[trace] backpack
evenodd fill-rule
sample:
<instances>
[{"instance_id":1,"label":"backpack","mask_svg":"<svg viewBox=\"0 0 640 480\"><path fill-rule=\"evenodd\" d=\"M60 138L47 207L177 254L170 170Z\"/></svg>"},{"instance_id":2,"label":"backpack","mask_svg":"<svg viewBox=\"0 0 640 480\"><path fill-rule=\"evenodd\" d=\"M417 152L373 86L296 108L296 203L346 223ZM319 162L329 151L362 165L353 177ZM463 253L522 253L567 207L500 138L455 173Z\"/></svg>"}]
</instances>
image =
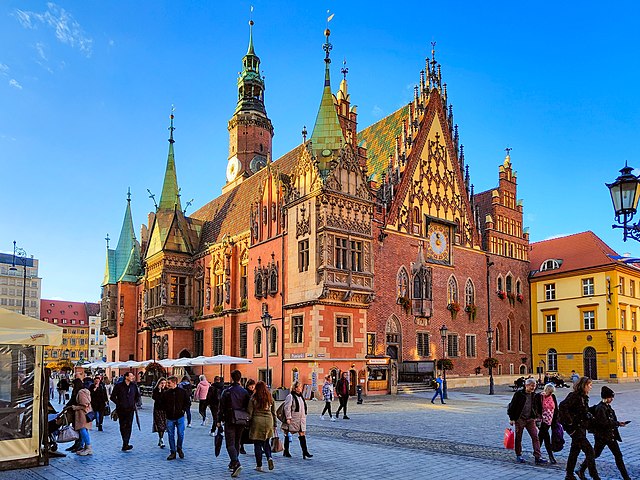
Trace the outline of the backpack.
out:
<instances>
[{"instance_id":1,"label":"backpack","mask_svg":"<svg viewBox=\"0 0 640 480\"><path fill-rule=\"evenodd\" d=\"M569 396L563 400L559 403L558 410L558 420L559 422L567 433L571 434L575 429L573 425L573 418L570 411L569 412L570 406L568 400L571 397Z\"/></svg>"},{"instance_id":2,"label":"backpack","mask_svg":"<svg viewBox=\"0 0 640 480\"><path fill-rule=\"evenodd\" d=\"M276 415L277 419L281 421L283 424L287 424L287 419L285 414L284 407L285 403L284 402L277 408L276 413Z\"/></svg>"},{"instance_id":3,"label":"backpack","mask_svg":"<svg viewBox=\"0 0 640 480\"><path fill-rule=\"evenodd\" d=\"M588 432L593 433L597 430L598 426L596 420L596 410L599 404L595 404L595 405L590 406L588 410L589 414L588 415L588 421L587 428Z\"/></svg>"}]
</instances>

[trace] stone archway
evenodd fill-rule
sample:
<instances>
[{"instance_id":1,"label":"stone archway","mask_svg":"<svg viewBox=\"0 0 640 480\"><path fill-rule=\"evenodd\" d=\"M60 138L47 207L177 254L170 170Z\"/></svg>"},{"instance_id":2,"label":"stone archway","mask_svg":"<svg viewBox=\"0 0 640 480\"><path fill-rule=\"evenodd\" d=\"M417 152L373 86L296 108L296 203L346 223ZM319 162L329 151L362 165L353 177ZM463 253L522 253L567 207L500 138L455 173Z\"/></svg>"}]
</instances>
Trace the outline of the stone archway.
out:
<instances>
[{"instance_id":1,"label":"stone archway","mask_svg":"<svg viewBox=\"0 0 640 480\"><path fill-rule=\"evenodd\" d=\"M401 326L399 320L393 313L386 322L385 331L385 352L392 360L401 361L402 353L402 335Z\"/></svg>"}]
</instances>

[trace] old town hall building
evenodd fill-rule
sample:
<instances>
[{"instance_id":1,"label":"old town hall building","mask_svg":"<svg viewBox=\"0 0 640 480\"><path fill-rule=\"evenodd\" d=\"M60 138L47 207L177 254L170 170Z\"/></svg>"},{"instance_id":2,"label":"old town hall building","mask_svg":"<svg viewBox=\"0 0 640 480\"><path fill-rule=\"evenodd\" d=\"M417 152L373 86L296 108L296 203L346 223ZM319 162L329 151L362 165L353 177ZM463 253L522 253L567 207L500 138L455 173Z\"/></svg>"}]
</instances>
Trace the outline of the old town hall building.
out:
<instances>
[{"instance_id":1,"label":"old town hall building","mask_svg":"<svg viewBox=\"0 0 640 480\"><path fill-rule=\"evenodd\" d=\"M177 180L172 115L165 177L160 200L137 241L128 199L123 226L116 249L108 249L102 299L102 326L108 337L107 357L109 361L223 354L251 359L254 364L238 366L248 378L266 379L267 358L272 386L288 386L294 378L311 385L321 384L322 376L346 371L370 393L392 391L398 381L434 372L434 362L445 354L454 364L449 374L464 377L487 373L481 366L488 355L487 329L490 324L498 373L529 372L528 237L522 226L522 204L516 200L516 176L509 155L498 166L498 187L475 194L435 52L427 60L410 103L366 129L358 131L357 114L347 87L346 70L336 94L331 89L330 31L325 30L324 86L317 116L310 138L304 130L302 144L273 162L271 157L274 128L265 108L264 83L251 35L238 82L238 104L228 124L229 149L223 193L187 217L182 208ZM261 318L266 312L273 318L269 329L263 328ZM220 367L205 367L205 373L217 374Z\"/></svg>"}]
</instances>

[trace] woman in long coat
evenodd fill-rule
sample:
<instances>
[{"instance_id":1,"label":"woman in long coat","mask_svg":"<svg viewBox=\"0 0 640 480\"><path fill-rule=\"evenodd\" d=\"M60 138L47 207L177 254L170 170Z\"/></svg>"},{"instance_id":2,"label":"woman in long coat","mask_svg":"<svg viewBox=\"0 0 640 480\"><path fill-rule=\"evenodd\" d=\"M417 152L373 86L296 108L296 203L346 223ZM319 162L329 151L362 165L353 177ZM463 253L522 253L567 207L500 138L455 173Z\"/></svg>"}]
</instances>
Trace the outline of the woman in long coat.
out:
<instances>
[{"instance_id":1,"label":"woman in long coat","mask_svg":"<svg viewBox=\"0 0 640 480\"><path fill-rule=\"evenodd\" d=\"M88 431L92 426L92 421L88 421L87 414L93 411L91 405L91 394L89 390L84 388L82 379L77 378L73 380L73 391L76 396L76 403L71 407L74 413L73 422L73 428L79 433L80 439L80 449L76 451L76 454L84 456L93 454L90 437Z\"/></svg>"},{"instance_id":2,"label":"woman in long coat","mask_svg":"<svg viewBox=\"0 0 640 480\"><path fill-rule=\"evenodd\" d=\"M307 406L302 394L302 385L299 381L295 381L292 385L290 394L286 397L284 405L284 410L286 421L282 426L283 431L291 433L298 433L301 447L303 454L303 459L310 458L314 456L308 452L306 438L305 434L306 430ZM289 439L287 434L285 440L283 457L291 457L289 450Z\"/></svg>"},{"instance_id":3,"label":"woman in long coat","mask_svg":"<svg viewBox=\"0 0 640 480\"><path fill-rule=\"evenodd\" d=\"M256 461L256 470L262 472L262 452L263 450L268 463L269 470L273 470L274 466L270 444L270 440L275 436L276 415L273 398L266 386L265 382L260 381L256 384L254 393L249 402L248 409L250 420L249 438L253 441Z\"/></svg>"},{"instance_id":4,"label":"woman in long coat","mask_svg":"<svg viewBox=\"0 0 640 480\"><path fill-rule=\"evenodd\" d=\"M164 448L163 436L166 430L166 413L160 406L160 398L162 394L167 388L166 378L162 377L157 381L152 393L152 399L154 399L152 432L157 433L159 438L158 445L160 448Z\"/></svg>"}]
</instances>

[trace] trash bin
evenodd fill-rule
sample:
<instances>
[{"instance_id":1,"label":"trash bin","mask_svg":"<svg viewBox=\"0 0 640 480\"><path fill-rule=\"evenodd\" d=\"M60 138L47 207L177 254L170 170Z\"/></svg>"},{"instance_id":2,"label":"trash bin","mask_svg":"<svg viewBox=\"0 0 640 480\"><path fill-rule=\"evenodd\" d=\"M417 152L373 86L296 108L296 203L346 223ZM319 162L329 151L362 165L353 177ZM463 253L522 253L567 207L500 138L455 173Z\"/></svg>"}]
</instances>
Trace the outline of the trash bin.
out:
<instances>
[{"instance_id":1,"label":"trash bin","mask_svg":"<svg viewBox=\"0 0 640 480\"><path fill-rule=\"evenodd\" d=\"M357 393L357 404L361 404L363 403L362 392L363 389L361 385L357 385L356 389Z\"/></svg>"}]
</instances>

